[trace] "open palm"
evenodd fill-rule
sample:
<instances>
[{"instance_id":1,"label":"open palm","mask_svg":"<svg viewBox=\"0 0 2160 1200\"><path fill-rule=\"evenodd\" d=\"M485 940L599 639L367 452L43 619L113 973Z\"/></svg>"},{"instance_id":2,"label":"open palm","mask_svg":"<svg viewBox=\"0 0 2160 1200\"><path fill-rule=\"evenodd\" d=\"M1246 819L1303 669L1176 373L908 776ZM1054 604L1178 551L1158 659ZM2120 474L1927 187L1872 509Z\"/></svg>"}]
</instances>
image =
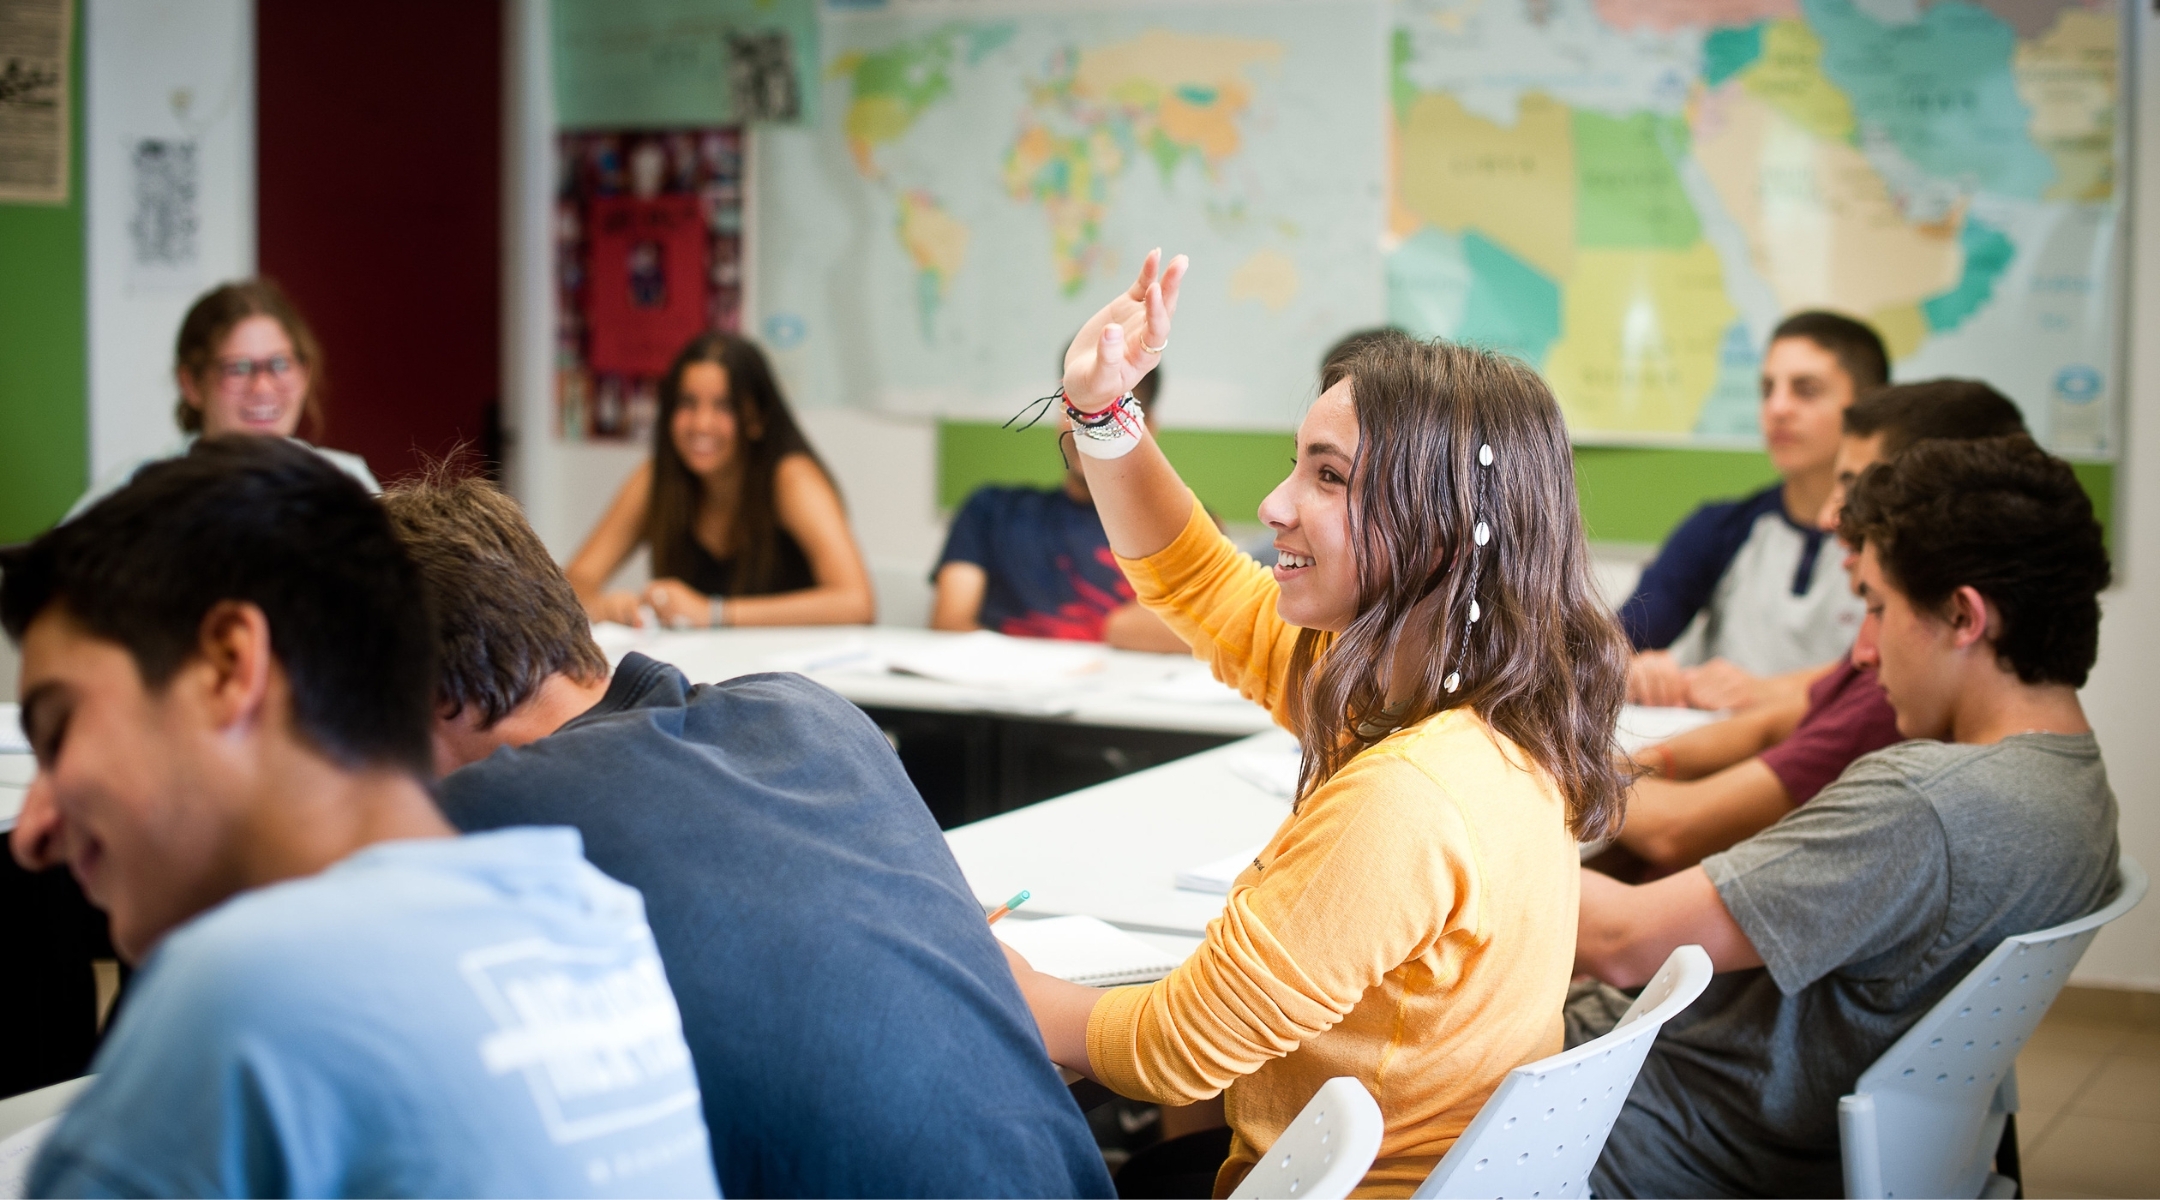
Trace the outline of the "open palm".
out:
<instances>
[{"instance_id":1,"label":"open palm","mask_svg":"<svg viewBox=\"0 0 2160 1200\"><path fill-rule=\"evenodd\" d=\"M1066 353L1063 382L1067 399L1074 408L1090 413L1107 408L1159 364L1167 346L1181 282L1190 262L1181 254L1163 268L1160 248L1149 253L1133 285L1099 310L1080 330Z\"/></svg>"}]
</instances>

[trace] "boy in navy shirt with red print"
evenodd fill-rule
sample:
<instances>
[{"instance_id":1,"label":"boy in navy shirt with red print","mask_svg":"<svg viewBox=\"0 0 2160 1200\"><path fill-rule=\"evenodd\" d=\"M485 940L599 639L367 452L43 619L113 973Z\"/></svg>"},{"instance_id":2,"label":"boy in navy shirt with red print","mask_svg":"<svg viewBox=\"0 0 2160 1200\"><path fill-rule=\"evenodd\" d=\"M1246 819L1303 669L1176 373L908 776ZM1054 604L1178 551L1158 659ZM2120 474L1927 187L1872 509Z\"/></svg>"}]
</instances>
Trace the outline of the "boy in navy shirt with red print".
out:
<instances>
[{"instance_id":1,"label":"boy in navy shirt with red print","mask_svg":"<svg viewBox=\"0 0 2160 1200\"><path fill-rule=\"evenodd\" d=\"M1187 647L1156 616L1134 603L1134 593L1116 563L1076 457L1067 452L1068 473L1057 489L987 485L971 493L954 519L932 580L937 588L930 626L942 630L988 629L1014 636L1105 642L1121 648L1185 654ZM1151 424L1161 371L1141 379L1134 392Z\"/></svg>"}]
</instances>

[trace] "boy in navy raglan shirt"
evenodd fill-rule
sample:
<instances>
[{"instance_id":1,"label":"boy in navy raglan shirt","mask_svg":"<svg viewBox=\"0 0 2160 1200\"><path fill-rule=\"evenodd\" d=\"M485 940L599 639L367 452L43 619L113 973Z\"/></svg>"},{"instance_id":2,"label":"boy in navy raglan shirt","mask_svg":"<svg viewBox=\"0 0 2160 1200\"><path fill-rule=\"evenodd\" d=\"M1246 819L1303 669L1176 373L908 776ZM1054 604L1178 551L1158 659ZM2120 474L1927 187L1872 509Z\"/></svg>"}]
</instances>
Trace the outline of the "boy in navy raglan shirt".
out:
<instances>
[{"instance_id":1,"label":"boy in navy raglan shirt","mask_svg":"<svg viewBox=\"0 0 2160 1200\"><path fill-rule=\"evenodd\" d=\"M1816 521L1831 488L1842 413L1854 400L1888 381L1888 357L1879 336L1859 321L1827 312L1803 312L1788 318L1775 329L1763 362L1761 421L1766 450L1782 481L1745 499L1703 505L1671 534L1618 614L1638 654L1630 669L1629 699L1636 703L1737 709L1799 690L1850 646L1862 612L1838 566L1838 553ZM1699 665L1684 664L1668 650L1700 613L1705 625Z\"/></svg>"}]
</instances>

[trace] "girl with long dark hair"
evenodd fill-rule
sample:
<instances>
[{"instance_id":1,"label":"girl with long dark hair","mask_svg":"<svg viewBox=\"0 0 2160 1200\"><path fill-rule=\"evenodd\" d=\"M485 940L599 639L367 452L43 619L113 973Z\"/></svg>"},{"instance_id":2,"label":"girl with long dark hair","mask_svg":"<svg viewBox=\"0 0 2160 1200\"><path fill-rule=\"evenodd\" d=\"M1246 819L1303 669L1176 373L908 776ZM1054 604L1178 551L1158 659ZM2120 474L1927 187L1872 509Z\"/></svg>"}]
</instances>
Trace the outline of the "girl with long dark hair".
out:
<instances>
[{"instance_id":1,"label":"girl with long dark hair","mask_svg":"<svg viewBox=\"0 0 2160 1200\"><path fill-rule=\"evenodd\" d=\"M640 625L642 605L670 626L864 624L874 617L873 592L836 488L796 424L761 351L747 339L715 331L698 336L678 355L661 383L652 455L629 479L565 572L593 619ZM607 581L641 542L650 547L653 581L640 593L603 591Z\"/></svg>"},{"instance_id":2,"label":"girl with long dark hair","mask_svg":"<svg viewBox=\"0 0 2160 1200\"><path fill-rule=\"evenodd\" d=\"M1137 593L1227 682L1266 707L1303 742L1300 790L1291 814L1236 882L1199 951L1162 982L1102 992L1043 976L1008 951L1053 1059L1131 1097L1187 1105L1223 1095L1228 1130L1214 1145L1218 1196L1234 1186L1325 1079L1351 1074L1375 1095L1387 1123L1381 1150L1360 1191L1408 1195L1446 1151L1509 1070L1562 1049L1561 1008L1573 966L1579 883L1577 840L1602 837L1620 824L1622 784L1612 735L1625 689L1627 645L1594 590L1561 413L1542 379L1520 362L1461 346L1388 334L1358 341L1330 361L1297 437L1294 471L1260 506L1279 556L1272 571L1245 556L1218 531L1138 420L1129 390L1166 352L1185 259L1160 272L1156 251L1131 287L1085 325L1067 355L1063 389L1090 486L1114 551Z\"/></svg>"}]
</instances>

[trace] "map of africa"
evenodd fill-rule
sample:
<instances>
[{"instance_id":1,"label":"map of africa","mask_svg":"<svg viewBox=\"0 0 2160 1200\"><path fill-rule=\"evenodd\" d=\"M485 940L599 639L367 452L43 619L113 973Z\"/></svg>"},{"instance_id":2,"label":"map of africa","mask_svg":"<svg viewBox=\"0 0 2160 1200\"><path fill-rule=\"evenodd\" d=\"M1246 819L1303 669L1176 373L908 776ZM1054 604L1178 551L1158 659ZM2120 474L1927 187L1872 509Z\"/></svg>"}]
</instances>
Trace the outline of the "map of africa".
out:
<instances>
[{"instance_id":1,"label":"map of africa","mask_svg":"<svg viewBox=\"0 0 2160 1200\"><path fill-rule=\"evenodd\" d=\"M1156 244L1195 258L1164 386L1177 424L1287 428L1310 397L1318 354L1338 335L1382 321L1517 353L1546 373L1579 440L1746 446L1756 439L1756 369L1768 332L1786 312L1826 306L1866 318L1886 335L1900 377L1981 376L2017 399L2040 437L2064 454L2112 458L2115 448L2119 9L2072 0L1346 0L1339 3L956 7L933 2L828 15L821 125L768 135L760 164L758 306L785 377L808 401L967 417L1004 416L1048 387L1063 342Z\"/></svg>"}]
</instances>

